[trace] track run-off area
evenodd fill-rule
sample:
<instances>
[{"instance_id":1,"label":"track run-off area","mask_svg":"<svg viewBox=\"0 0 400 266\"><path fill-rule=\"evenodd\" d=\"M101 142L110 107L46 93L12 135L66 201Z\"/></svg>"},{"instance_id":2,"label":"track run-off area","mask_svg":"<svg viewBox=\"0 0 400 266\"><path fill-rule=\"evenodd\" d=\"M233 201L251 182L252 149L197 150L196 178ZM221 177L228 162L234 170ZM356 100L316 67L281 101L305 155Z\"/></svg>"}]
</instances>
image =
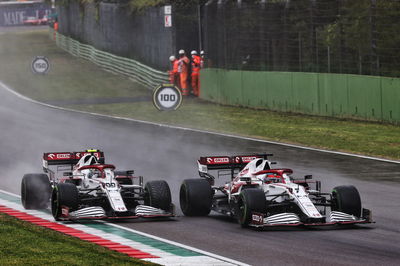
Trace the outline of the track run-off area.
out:
<instances>
[{"instance_id":1,"label":"track run-off area","mask_svg":"<svg viewBox=\"0 0 400 266\"><path fill-rule=\"evenodd\" d=\"M0 83L0 122L2 126L0 148L0 165L2 172L0 203L4 212L11 208L17 216L31 215L36 217L25 216L34 222L36 218L38 223L54 222L49 212L27 211L22 209L18 197L22 176L26 173L41 172L41 158L44 152L76 151L88 148L97 148L104 151L107 162L115 164L118 169L134 169L136 174L144 176L144 181L163 179L169 183L177 213L177 217L168 221L156 221L150 222L139 220L110 223L101 222L87 223L58 223L66 233L96 235L92 239L101 238L111 246L134 254L139 251L154 257L144 259L167 265L203 265L207 264L220 265L244 263L254 265L400 265L400 184L380 181L400 176L400 166L399 162L352 156L237 137L216 134L135 121L66 110L39 104L11 92L12 88ZM278 162L277 167L293 168L296 177L312 174L316 180L322 180L322 190L328 192L337 185L356 185L361 195L363 206L371 210L376 223L345 228L304 229L298 228L257 231L242 228L233 220L214 214L204 217L183 217L179 207L179 188L183 179L198 177L196 160L201 156L257 153L261 152L274 153L272 159Z\"/></svg>"},{"instance_id":2,"label":"track run-off area","mask_svg":"<svg viewBox=\"0 0 400 266\"><path fill-rule=\"evenodd\" d=\"M40 211L24 209L19 196L5 191L0 190L0 212L10 215L22 220L47 228L100 245L115 251L120 252L132 257L164 265L247 265L242 263L207 252L203 251L138 231L120 226L115 224L98 221L93 221L82 223L55 222L49 210Z\"/></svg>"}]
</instances>

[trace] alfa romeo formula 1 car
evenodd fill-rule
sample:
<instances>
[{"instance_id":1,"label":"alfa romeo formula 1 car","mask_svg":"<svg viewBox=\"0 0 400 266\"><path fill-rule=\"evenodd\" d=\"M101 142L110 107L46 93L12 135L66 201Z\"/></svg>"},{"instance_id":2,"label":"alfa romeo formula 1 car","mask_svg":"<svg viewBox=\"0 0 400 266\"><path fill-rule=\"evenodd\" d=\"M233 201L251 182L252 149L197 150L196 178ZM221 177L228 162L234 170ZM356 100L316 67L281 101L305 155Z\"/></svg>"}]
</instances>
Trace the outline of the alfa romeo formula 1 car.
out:
<instances>
[{"instance_id":1,"label":"alfa romeo formula 1 car","mask_svg":"<svg viewBox=\"0 0 400 266\"><path fill-rule=\"evenodd\" d=\"M104 152L97 150L87 150L83 152L69 152L43 153L43 167L45 174L24 174L21 185L21 200L25 209L46 209L50 205L53 217L57 220L98 219L127 218L138 218L169 217L174 216L170 189L166 181L149 181L143 187L143 177L133 177L133 171L115 171L115 165L104 163Z\"/></svg>"},{"instance_id":2,"label":"alfa romeo formula 1 car","mask_svg":"<svg viewBox=\"0 0 400 266\"><path fill-rule=\"evenodd\" d=\"M354 186L336 186L331 193L322 193L320 181L311 182L312 176L308 175L298 181L290 175L294 172L290 169L271 169L271 163L267 158L273 154L259 154L261 155L219 156L201 157L198 161L200 179L184 179L180 189L180 204L183 213L188 216L204 216L209 214L211 210L236 218L243 227L294 226L302 225L306 226L371 223L371 211L362 208L359 192ZM218 177L229 175L232 180L220 186L215 186L215 177L209 173L210 169L218 171ZM314 183L314 188L311 188L311 183Z\"/></svg>"}]
</instances>

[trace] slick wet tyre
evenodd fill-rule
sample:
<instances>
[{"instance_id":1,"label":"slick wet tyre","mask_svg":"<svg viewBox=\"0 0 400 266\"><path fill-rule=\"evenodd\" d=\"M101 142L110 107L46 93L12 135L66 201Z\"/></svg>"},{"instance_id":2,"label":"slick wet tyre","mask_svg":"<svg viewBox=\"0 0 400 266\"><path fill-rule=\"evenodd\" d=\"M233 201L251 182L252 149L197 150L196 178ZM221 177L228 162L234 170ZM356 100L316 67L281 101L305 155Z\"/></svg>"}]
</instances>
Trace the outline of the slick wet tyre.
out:
<instances>
[{"instance_id":1,"label":"slick wet tyre","mask_svg":"<svg viewBox=\"0 0 400 266\"><path fill-rule=\"evenodd\" d=\"M146 183L145 188L145 205L146 205L161 209L167 212L171 210L171 194L169 186L167 182L163 180L159 180L161 181L151 181Z\"/></svg>"},{"instance_id":2,"label":"slick wet tyre","mask_svg":"<svg viewBox=\"0 0 400 266\"><path fill-rule=\"evenodd\" d=\"M332 194L332 211L338 211L358 217L361 217L362 206L361 201L360 195L357 189L353 186L349 185L350 186L338 186L333 189Z\"/></svg>"},{"instance_id":3,"label":"slick wet tyre","mask_svg":"<svg viewBox=\"0 0 400 266\"><path fill-rule=\"evenodd\" d=\"M46 209L48 205L50 199L51 191L51 187L49 179L46 174L24 174L21 184L21 198L22 204L25 209Z\"/></svg>"},{"instance_id":4,"label":"slick wet tyre","mask_svg":"<svg viewBox=\"0 0 400 266\"><path fill-rule=\"evenodd\" d=\"M241 191L238 201L237 206L237 216L239 224L243 227L247 227L251 221L251 217L253 212L264 213L266 212L266 200L264 191L260 189L256 188L248 188Z\"/></svg>"},{"instance_id":5,"label":"slick wet tyre","mask_svg":"<svg viewBox=\"0 0 400 266\"><path fill-rule=\"evenodd\" d=\"M211 209L213 194L212 189L208 181L203 179L187 179L183 181L180 190L180 206L183 213L187 216L205 216L209 214Z\"/></svg>"},{"instance_id":6,"label":"slick wet tyre","mask_svg":"<svg viewBox=\"0 0 400 266\"><path fill-rule=\"evenodd\" d=\"M61 183L54 187L54 188L52 192L51 203L51 209L53 217L58 221L60 218L62 214L62 206L67 207L68 207L70 211L74 211L78 208L78 204L79 196L77 187L74 184L70 183Z\"/></svg>"}]
</instances>

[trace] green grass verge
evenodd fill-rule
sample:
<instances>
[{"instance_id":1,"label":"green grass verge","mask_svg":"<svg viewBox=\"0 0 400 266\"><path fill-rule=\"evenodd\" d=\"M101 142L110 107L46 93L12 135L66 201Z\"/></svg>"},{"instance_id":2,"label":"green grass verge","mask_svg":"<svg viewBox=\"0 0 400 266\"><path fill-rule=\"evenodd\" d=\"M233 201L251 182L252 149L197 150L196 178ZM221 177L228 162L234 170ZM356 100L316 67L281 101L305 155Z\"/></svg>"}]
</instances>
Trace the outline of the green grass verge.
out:
<instances>
[{"instance_id":1,"label":"green grass verge","mask_svg":"<svg viewBox=\"0 0 400 266\"><path fill-rule=\"evenodd\" d=\"M173 112L161 112L156 110L151 102L81 105L70 105L69 108L163 123L259 138L267 140L303 145L313 147L393 159L400 159L400 126L378 123L291 114L214 104L197 99L190 98L184 100L182 107L178 110ZM86 61L74 57L56 47L53 41L49 39L46 31L10 33L0 35L0 61L9 63L1 66L0 79L27 96L40 100L59 100L84 98L127 97L150 95L149 91L126 78L109 73ZM42 76L35 75L30 72L29 63L35 55L45 55L50 59L52 66L48 75Z\"/></svg>"},{"instance_id":2,"label":"green grass verge","mask_svg":"<svg viewBox=\"0 0 400 266\"><path fill-rule=\"evenodd\" d=\"M6 214L0 213L0 233L1 237L0 246L0 265L157 265L128 257L128 256L82 240L64 235L58 232L48 229L36 226L24 221L19 220Z\"/></svg>"}]
</instances>

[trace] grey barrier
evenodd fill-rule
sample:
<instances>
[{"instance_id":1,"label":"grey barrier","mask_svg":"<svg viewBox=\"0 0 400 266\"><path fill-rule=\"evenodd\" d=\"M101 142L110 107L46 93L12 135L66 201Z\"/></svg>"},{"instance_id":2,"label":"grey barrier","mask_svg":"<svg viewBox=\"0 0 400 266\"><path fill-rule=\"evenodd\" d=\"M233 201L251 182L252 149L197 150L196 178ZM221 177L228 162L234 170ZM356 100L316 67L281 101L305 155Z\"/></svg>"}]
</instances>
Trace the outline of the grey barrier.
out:
<instances>
[{"instance_id":1,"label":"grey barrier","mask_svg":"<svg viewBox=\"0 0 400 266\"><path fill-rule=\"evenodd\" d=\"M167 72L159 71L139 62L135 60L119 56L97 49L90 45L80 43L80 42L56 32L56 42L58 46L73 55L90 61L109 71L126 76L150 89L154 88L159 84L168 82L168 76ZM50 27L49 30L50 38L53 38L54 34L54 30Z\"/></svg>"}]
</instances>

